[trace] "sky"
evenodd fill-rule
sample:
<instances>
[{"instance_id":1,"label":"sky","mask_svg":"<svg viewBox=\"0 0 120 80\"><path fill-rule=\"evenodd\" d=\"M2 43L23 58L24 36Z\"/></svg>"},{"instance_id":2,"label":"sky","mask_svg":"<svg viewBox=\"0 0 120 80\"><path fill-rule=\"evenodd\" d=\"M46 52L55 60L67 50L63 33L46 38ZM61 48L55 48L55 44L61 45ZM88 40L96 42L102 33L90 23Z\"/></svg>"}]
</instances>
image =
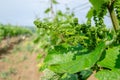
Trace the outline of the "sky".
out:
<instances>
[{"instance_id":1,"label":"sky","mask_svg":"<svg viewBox=\"0 0 120 80\"><path fill-rule=\"evenodd\" d=\"M34 26L33 21L37 18L41 18L49 16L45 14L44 13L45 9L49 7L49 0L0 0L0 23L6 24L9 23L15 25L31 26ZM89 10L91 5L88 1L89 0L56 0L60 3L58 5L54 6L55 8L55 10L60 10L65 11L66 6L70 8L70 10L75 12L76 17L78 17L80 21L80 23L84 23L86 20L86 15L88 11ZM108 18L106 21L105 19L106 23L107 23L111 22L110 21Z\"/></svg>"}]
</instances>

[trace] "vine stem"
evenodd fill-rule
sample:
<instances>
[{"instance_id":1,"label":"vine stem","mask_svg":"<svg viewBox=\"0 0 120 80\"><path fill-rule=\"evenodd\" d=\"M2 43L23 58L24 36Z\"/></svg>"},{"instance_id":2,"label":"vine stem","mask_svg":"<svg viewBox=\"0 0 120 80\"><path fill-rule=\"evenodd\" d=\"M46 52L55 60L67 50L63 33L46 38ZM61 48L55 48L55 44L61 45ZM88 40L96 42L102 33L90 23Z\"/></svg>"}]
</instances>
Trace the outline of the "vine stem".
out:
<instances>
[{"instance_id":1,"label":"vine stem","mask_svg":"<svg viewBox=\"0 0 120 80\"><path fill-rule=\"evenodd\" d=\"M115 1L113 1L115 0L111 1L111 3L107 6L111 19L115 32L118 32L116 31L120 30L119 24L118 20L114 11L114 9L113 5Z\"/></svg>"}]
</instances>

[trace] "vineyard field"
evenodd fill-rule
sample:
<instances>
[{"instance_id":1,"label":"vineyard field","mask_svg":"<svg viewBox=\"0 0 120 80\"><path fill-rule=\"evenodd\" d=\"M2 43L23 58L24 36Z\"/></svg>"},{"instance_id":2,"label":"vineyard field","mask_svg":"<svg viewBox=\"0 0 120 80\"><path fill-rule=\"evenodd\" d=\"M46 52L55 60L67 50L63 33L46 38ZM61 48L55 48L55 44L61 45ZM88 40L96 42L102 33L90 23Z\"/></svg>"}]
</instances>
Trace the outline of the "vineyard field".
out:
<instances>
[{"instance_id":1,"label":"vineyard field","mask_svg":"<svg viewBox=\"0 0 120 80\"><path fill-rule=\"evenodd\" d=\"M9 24L0 24L0 80L120 80L120 0L88 0L88 3L91 4L91 5L87 14L86 15L86 20L84 23L80 23L80 19L76 16L76 14L73 9L69 8L70 7L66 5L65 11L59 10L57 10L57 6L61 3L57 0L49 0L50 7L49 5L45 10L43 14L48 16L41 18L38 17L33 21L34 27L30 28L21 26L16 26ZM108 28L107 24L105 22L105 18L108 17L111 21L111 27L113 28ZM81 14L78 16L82 16ZM77 8L79 7L74 7Z\"/></svg>"}]
</instances>

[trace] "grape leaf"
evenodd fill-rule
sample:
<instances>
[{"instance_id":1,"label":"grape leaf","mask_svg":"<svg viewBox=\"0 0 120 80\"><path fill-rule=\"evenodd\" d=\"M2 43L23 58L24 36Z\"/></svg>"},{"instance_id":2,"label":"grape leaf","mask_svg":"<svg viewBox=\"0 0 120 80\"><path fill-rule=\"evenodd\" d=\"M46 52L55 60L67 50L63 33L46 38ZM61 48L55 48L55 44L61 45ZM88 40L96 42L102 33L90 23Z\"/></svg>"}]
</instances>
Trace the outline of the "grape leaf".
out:
<instances>
[{"instance_id":1,"label":"grape leaf","mask_svg":"<svg viewBox=\"0 0 120 80\"><path fill-rule=\"evenodd\" d=\"M88 12L86 17L89 19L91 19L93 17L93 13L94 9L93 6Z\"/></svg>"},{"instance_id":2,"label":"grape leaf","mask_svg":"<svg viewBox=\"0 0 120 80\"><path fill-rule=\"evenodd\" d=\"M52 3L55 4L59 4L56 0L52 0Z\"/></svg>"},{"instance_id":3,"label":"grape leaf","mask_svg":"<svg viewBox=\"0 0 120 80\"><path fill-rule=\"evenodd\" d=\"M112 0L96 0L98 1L94 0L89 0L93 6L96 11L99 11L100 9L104 3L107 3Z\"/></svg>"},{"instance_id":4,"label":"grape leaf","mask_svg":"<svg viewBox=\"0 0 120 80\"><path fill-rule=\"evenodd\" d=\"M110 68L111 69L115 68L119 68L120 70L120 44L119 46L111 47L113 48L108 48L108 50L106 50L106 54L105 58L101 61L97 63L99 65L103 67Z\"/></svg>"},{"instance_id":5,"label":"grape leaf","mask_svg":"<svg viewBox=\"0 0 120 80\"><path fill-rule=\"evenodd\" d=\"M78 80L78 76L75 74L67 74L67 73L63 75L60 80Z\"/></svg>"},{"instance_id":6,"label":"grape leaf","mask_svg":"<svg viewBox=\"0 0 120 80\"><path fill-rule=\"evenodd\" d=\"M52 10L49 8L48 8L43 12L48 13Z\"/></svg>"},{"instance_id":7,"label":"grape leaf","mask_svg":"<svg viewBox=\"0 0 120 80\"><path fill-rule=\"evenodd\" d=\"M97 48L96 46L96 49L89 53L85 51L87 50L78 50L77 52L76 48L74 51L74 49L69 52L64 52L63 50L63 53L58 52L60 51L52 50L55 51L51 53L53 54L48 54L45 60L45 64L47 65L49 69L57 73L68 73L72 74L80 71L90 69L93 65L94 67L94 65L99 59L101 55L101 54L103 51L105 47L105 45L103 41Z\"/></svg>"},{"instance_id":8,"label":"grape leaf","mask_svg":"<svg viewBox=\"0 0 120 80\"><path fill-rule=\"evenodd\" d=\"M103 70L98 72L97 72L95 76L97 78L99 79L97 80L120 80L120 70L113 70L111 71L107 70Z\"/></svg>"}]
</instances>

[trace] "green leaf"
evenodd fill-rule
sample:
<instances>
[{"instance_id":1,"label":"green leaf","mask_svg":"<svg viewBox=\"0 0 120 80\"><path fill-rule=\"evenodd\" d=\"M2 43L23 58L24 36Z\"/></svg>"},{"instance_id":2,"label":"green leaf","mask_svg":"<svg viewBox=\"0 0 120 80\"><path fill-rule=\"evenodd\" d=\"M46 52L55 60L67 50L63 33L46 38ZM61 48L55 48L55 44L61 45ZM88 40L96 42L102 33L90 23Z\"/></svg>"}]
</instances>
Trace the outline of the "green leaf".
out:
<instances>
[{"instance_id":1,"label":"green leaf","mask_svg":"<svg viewBox=\"0 0 120 80\"><path fill-rule=\"evenodd\" d=\"M48 8L45 10L45 13L49 13L51 10L52 9Z\"/></svg>"},{"instance_id":2,"label":"green leaf","mask_svg":"<svg viewBox=\"0 0 120 80\"><path fill-rule=\"evenodd\" d=\"M119 68L120 70L120 44L119 46L111 47L113 48L108 48L108 50L106 50L106 54L105 58L101 61L97 63L99 65L103 67L110 68L111 69L115 68Z\"/></svg>"},{"instance_id":3,"label":"green leaf","mask_svg":"<svg viewBox=\"0 0 120 80\"><path fill-rule=\"evenodd\" d=\"M43 71L43 75L42 75L40 80L59 80L60 76L55 73L52 71L48 69L46 69Z\"/></svg>"},{"instance_id":4,"label":"green leaf","mask_svg":"<svg viewBox=\"0 0 120 80\"><path fill-rule=\"evenodd\" d=\"M89 19L91 19L93 17L93 13L94 9L92 6L91 8L88 12L86 17Z\"/></svg>"},{"instance_id":5,"label":"green leaf","mask_svg":"<svg viewBox=\"0 0 120 80\"><path fill-rule=\"evenodd\" d=\"M113 70L111 71L107 70L103 70L98 72L97 72L95 76L97 78L99 79L97 80L120 80L120 70Z\"/></svg>"},{"instance_id":6,"label":"green leaf","mask_svg":"<svg viewBox=\"0 0 120 80\"><path fill-rule=\"evenodd\" d=\"M95 47L97 48L93 51L89 53L85 50L76 50L76 48L69 48L72 50L66 51L68 50L61 52L57 50L52 50L53 52L48 54L46 58L45 59L45 65L47 65L49 69L57 73L68 73L72 74L80 71L90 69L93 65L94 67L94 65L99 59L101 55L101 54L103 51L105 47L105 43L104 42L100 43L98 47Z\"/></svg>"},{"instance_id":7,"label":"green leaf","mask_svg":"<svg viewBox=\"0 0 120 80\"><path fill-rule=\"evenodd\" d=\"M52 3L55 4L59 4L56 0L52 0Z\"/></svg>"},{"instance_id":8,"label":"green leaf","mask_svg":"<svg viewBox=\"0 0 120 80\"><path fill-rule=\"evenodd\" d=\"M63 75L60 80L78 80L78 76L75 74L67 74L67 73Z\"/></svg>"},{"instance_id":9,"label":"green leaf","mask_svg":"<svg viewBox=\"0 0 120 80\"><path fill-rule=\"evenodd\" d=\"M98 1L94 0L89 0L93 6L96 11L99 11L104 3L107 3L112 0L96 0Z\"/></svg>"},{"instance_id":10,"label":"green leaf","mask_svg":"<svg viewBox=\"0 0 120 80\"><path fill-rule=\"evenodd\" d=\"M82 77L81 76L82 80L87 80L88 77L92 74L92 70L83 70L83 72L82 70L80 74Z\"/></svg>"},{"instance_id":11,"label":"green leaf","mask_svg":"<svg viewBox=\"0 0 120 80\"><path fill-rule=\"evenodd\" d=\"M37 37L34 41L34 43L38 43L40 41L40 37Z\"/></svg>"},{"instance_id":12,"label":"green leaf","mask_svg":"<svg viewBox=\"0 0 120 80\"><path fill-rule=\"evenodd\" d=\"M58 16L63 16L62 10L61 12L60 9L57 13Z\"/></svg>"},{"instance_id":13,"label":"green leaf","mask_svg":"<svg viewBox=\"0 0 120 80\"><path fill-rule=\"evenodd\" d=\"M81 45L79 45L75 47L70 47L67 45L64 44L63 45L57 46L54 47L54 49L51 49L49 51L48 54L45 59L44 62L45 64L47 64L47 65L51 65L51 64L63 63L67 61L70 61L71 60L72 61L74 55L79 51L80 52L79 50L81 50L83 49ZM75 52L75 50L77 51ZM79 53L82 54L82 53ZM82 52L82 51L81 52Z\"/></svg>"}]
</instances>

